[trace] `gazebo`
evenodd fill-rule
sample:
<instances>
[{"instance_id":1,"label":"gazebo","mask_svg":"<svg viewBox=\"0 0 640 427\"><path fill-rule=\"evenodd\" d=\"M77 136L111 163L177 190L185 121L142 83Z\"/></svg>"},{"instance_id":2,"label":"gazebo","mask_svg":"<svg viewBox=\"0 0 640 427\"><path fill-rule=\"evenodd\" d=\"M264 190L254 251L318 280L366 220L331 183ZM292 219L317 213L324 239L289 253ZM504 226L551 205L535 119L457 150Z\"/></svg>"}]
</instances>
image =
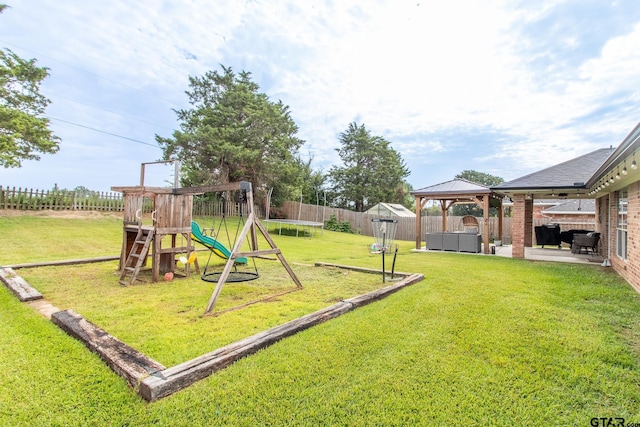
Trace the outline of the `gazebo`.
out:
<instances>
[{"instance_id":1,"label":"gazebo","mask_svg":"<svg viewBox=\"0 0 640 427\"><path fill-rule=\"evenodd\" d=\"M483 209L483 229L482 242L484 246L484 253L488 254L490 251L489 238L489 207L496 207L498 210L498 239L502 239L502 221L503 215L502 200L505 196L493 191L488 187L462 179L456 179L427 187L410 192L416 198L416 213L420 212L429 200L437 200L440 204L442 215L442 228L443 232L447 232L447 211L455 204L470 203L474 203ZM416 249L421 249L422 239L422 226L421 215L416 215Z\"/></svg>"}]
</instances>

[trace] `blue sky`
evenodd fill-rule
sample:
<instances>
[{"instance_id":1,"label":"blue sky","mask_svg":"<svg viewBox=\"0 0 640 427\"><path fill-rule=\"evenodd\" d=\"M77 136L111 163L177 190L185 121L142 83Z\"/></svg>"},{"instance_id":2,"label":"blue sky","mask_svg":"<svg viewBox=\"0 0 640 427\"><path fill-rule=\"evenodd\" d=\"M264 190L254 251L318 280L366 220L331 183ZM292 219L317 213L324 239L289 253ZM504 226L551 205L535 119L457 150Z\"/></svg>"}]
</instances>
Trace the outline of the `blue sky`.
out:
<instances>
[{"instance_id":1,"label":"blue sky","mask_svg":"<svg viewBox=\"0 0 640 427\"><path fill-rule=\"evenodd\" d=\"M62 139L60 153L24 163L21 169L0 169L0 185L46 189L54 185L71 189L79 185L104 192L114 186L139 184L141 163L159 160L162 151L155 145L155 135L168 136L179 127L173 109L187 108L188 76L199 76L222 65L250 72L263 93L288 105L306 143L299 152L304 159L313 158L312 167L326 171L340 160L335 150L339 145L339 136L353 120L391 142L411 171L408 181L416 189L452 179L457 173L471 168L510 180L603 147L617 146L640 119L640 10L636 0L515 1L331 0L320 1L242 0L129 1L5 0L11 8L0 14L0 45L51 70L41 89L52 102L47 111L55 134ZM171 167L149 166L146 185L163 185L170 177Z\"/></svg>"}]
</instances>

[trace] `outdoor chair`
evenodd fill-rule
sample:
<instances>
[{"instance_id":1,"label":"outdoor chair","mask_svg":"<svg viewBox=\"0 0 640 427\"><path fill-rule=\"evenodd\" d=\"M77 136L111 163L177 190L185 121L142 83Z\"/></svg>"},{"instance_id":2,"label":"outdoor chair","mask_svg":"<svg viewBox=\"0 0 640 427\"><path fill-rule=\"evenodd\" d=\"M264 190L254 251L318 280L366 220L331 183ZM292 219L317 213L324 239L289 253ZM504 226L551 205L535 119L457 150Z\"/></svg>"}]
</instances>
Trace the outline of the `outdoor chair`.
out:
<instances>
[{"instance_id":1,"label":"outdoor chair","mask_svg":"<svg viewBox=\"0 0 640 427\"><path fill-rule=\"evenodd\" d=\"M560 233L560 237L561 241L569 245L570 247L573 243L574 237L574 235L579 234L585 234L593 232L595 230L577 229L569 229L571 230L563 231Z\"/></svg>"},{"instance_id":2,"label":"outdoor chair","mask_svg":"<svg viewBox=\"0 0 640 427\"><path fill-rule=\"evenodd\" d=\"M571 248L572 253L577 254L582 253L583 248L586 254L590 253L597 254L597 248L600 237L600 233L595 232L591 232L586 234L575 234L574 237Z\"/></svg>"}]
</instances>

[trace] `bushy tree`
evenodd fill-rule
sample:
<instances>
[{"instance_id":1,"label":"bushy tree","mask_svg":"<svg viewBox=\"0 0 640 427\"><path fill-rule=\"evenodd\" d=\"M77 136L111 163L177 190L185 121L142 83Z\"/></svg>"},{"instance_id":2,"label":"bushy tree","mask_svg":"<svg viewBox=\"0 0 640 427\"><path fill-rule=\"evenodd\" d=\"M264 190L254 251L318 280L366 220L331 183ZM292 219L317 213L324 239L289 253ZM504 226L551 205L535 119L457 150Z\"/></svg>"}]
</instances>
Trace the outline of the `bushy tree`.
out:
<instances>
[{"instance_id":1,"label":"bushy tree","mask_svg":"<svg viewBox=\"0 0 640 427\"><path fill-rule=\"evenodd\" d=\"M187 186L210 184L221 184L244 180L252 182L257 195L264 195L269 188L278 186L280 198L290 198L295 194L300 178L302 163L296 154L304 142L297 137L298 128L290 115L289 108L280 101L272 102L251 79L251 73L244 71L236 74L232 69L222 66L222 71L211 71L200 77L189 77L190 89L187 93L192 108L176 111L180 124L180 130L173 131L173 137L167 138L156 135L156 140L163 150L164 159L177 158L181 160L181 184Z\"/></svg>"},{"instance_id":2,"label":"bushy tree","mask_svg":"<svg viewBox=\"0 0 640 427\"><path fill-rule=\"evenodd\" d=\"M46 108L51 101L40 94L40 84L48 75L48 69L44 67L37 67L35 59L25 60L8 49L1 49L0 54L0 164L6 168L15 167L21 167L24 160L40 160L39 153L50 154L56 153L59 149L59 138L55 136L49 128L49 120L43 116ZM4 4L0 4L0 14L8 7Z\"/></svg>"},{"instance_id":3,"label":"bushy tree","mask_svg":"<svg viewBox=\"0 0 640 427\"><path fill-rule=\"evenodd\" d=\"M473 170L465 170L455 176L456 179L464 179L471 182L488 187L494 186L504 182L503 178L486 173ZM474 215L472 216L483 217L483 209L475 203L467 203L463 204L456 204L451 209L451 214L455 216ZM497 209L493 208L490 208L490 216L497 216Z\"/></svg>"},{"instance_id":4,"label":"bushy tree","mask_svg":"<svg viewBox=\"0 0 640 427\"><path fill-rule=\"evenodd\" d=\"M504 179L498 176L493 175L473 170L465 170L455 176L456 179L464 179L468 181L476 183L483 186L490 187L503 183Z\"/></svg>"},{"instance_id":5,"label":"bushy tree","mask_svg":"<svg viewBox=\"0 0 640 427\"><path fill-rule=\"evenodd\" d=\"M393 149L388 141L379 136L371 135L364 125L359 126L353 121L340 136L341 147L337 149L343 164L342 166L332 166L327 176L331 184L329 193L333 207L352 208L358 212L362 212L380 202L403 203L406 199L404 192L405 186L404 179L409 175L409 171L399 153Z\"/></svg>"},{"instance_id":6,"label":"bushy tree","mask_svg":"<svg viewBox=\"0 0 640 427\"><path fill-rule=\"evenodd\" d=\"M276 182L271 187L272 192L271 201L272 208L281 206L283 202L288 200L301 201L307 204L315 204L323 201L325 177L320 170L315 170L311 167L312 159L305 161L298 159L299 165L299 173L295 180L286 182L282 181ZM277 214L278 210L271 210L272 213Z\"/></svg>"}]
</instances>

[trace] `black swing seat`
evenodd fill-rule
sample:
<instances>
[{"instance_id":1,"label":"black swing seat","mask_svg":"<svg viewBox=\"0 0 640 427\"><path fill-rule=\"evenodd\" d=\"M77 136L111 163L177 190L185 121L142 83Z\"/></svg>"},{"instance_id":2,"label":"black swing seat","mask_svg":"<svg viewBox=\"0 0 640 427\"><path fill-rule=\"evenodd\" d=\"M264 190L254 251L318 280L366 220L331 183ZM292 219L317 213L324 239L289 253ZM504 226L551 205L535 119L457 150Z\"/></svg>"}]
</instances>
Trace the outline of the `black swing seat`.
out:
<instances>
[{"instance_id":1,"label":"black swing seat","mask_svg":"<svg viewBox=\"0 0 640 427\"><path fill-rule=\"evenodd\" d=\"M231 271L227 277L226 282L242 282L254 280L259 278L259 274L257 272L245 271L237 271L235 266L233 267L235 271ZM217 283L222 275L222 271L216 272L209 272L205 271L200 278L204 281Z\"/></svg>"}]
</instances>

